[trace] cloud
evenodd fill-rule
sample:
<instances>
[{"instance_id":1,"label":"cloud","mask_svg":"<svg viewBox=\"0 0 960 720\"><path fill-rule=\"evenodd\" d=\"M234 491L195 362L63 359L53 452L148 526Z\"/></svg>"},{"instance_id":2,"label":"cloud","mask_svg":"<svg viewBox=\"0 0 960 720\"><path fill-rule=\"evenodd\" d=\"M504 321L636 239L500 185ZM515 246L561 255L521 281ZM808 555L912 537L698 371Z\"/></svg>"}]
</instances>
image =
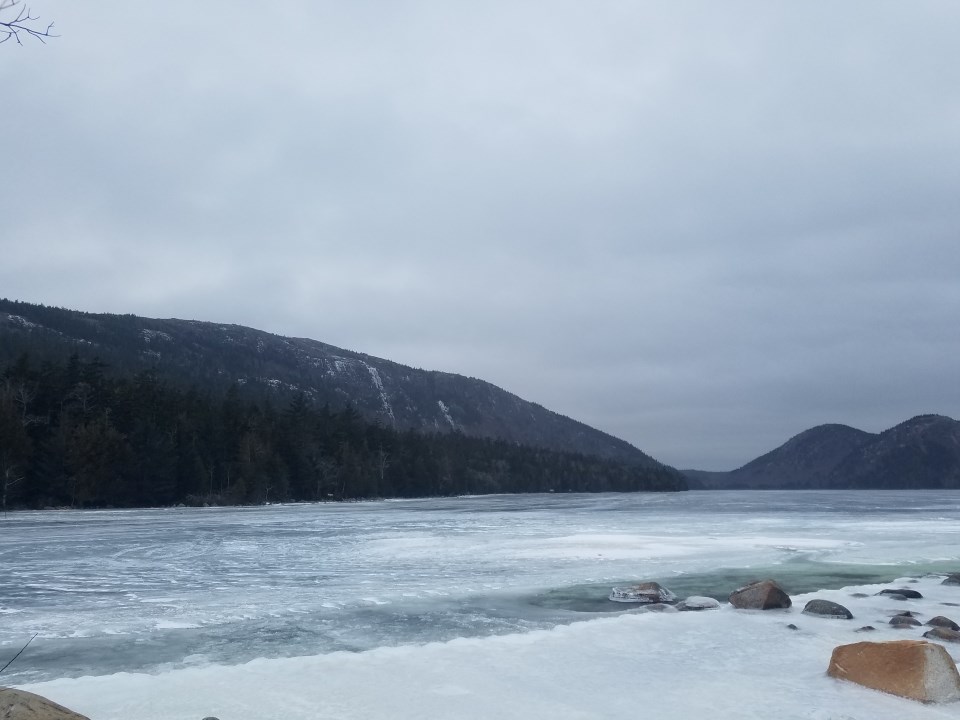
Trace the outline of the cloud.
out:
<instances>
[{"instance_id":1,"label":"cloud","mask_svg":"<svg viewBox=\"0 0 960 720\"><path fill-rule=\"evenodd\" d=\"M853 2L837 8L761 3L495 2L466 7L437 2L288 3L268 8L213 2L93 6L49 0L35 10L55 20L62 37L44 47L4 48L0 76L10 114L5 159L12 172L0 200L3 295L82 309L210 319L310 337L414 365L474 375L619 435L668 463L717 469L734 467L818 422L845 422L875 431L923 411L960 415L960 394L949 359L960 351L956 189L960 184L960 66L955 40L960 10L945 2Z\"/></svg>"}]
</instances>

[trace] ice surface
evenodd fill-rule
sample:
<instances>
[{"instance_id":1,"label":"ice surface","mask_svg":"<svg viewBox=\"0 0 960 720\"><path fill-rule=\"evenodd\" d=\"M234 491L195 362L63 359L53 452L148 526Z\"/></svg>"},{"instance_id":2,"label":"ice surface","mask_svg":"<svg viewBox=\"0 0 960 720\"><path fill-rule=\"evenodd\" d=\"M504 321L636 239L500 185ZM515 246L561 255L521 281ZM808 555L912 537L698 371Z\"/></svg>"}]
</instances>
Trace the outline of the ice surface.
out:
<instances>
[{"instance_id":1,"label":"ice surface","mask_svg":"<svg viewBox=\"0 0 960 720\"><path fill-rule=\"evenodd\" d=\"M863 639L853 629L868 621L878 628L870 640L903 639L903 632L881 627L884 619L903 605L872 595L880 586L865 586L815 595L845 601L857 618L851 621L802 616L797 612L736 611L729 606L708 613L630 614L521 634L298 658L259 660L233 667L209 666L165 672L158 675L130 674L59 680L25 687L101 720L195 718L214 713L219 717L297 720L332 718L458 718L465 720L492 718L610 718L650 716L665 720L698 717L756 719L918 720L960 717L959 706L926 706L828 678L825 673L833 646ZM959 593L934 579L917 584L927 598L919 606L932 613L939 603ZM850 598L853 591L868 592L868 598ZM798 632L786 628L790 621L799 624ZM798 606L814 597L797 596Z\"/></svg>"},{"instance_id":2,"label":"ice surface","mask_svg":"<svg viewBox=\"0 0 960 720\"><path fill-rule=\"evenodd\" d=\"M4 681L38 691L99 720L123 717L317 718L444 717L599 718L636 715L637 708L660 717L894 718L960 717L960 708L928 708L829 680L824 675L833 645L866 639L852 630L868 623L878 628L868 639L905 638L910 632L887 627L889 616L915 604L926 616L960 614L944 602L960 602L960 587L941 586L931 577L910 585L927 596L922 601L896 601L871 594L885 585L863 585L960 568L960 495L953 493L738 493L512 496L234 509L12 513L0 524L0 654L11 657L35 631L41 635L4 675ZM744 613L726 607L707 613L633 615L606 599L611 587L653 579L681 595L719 596L760 575L776 577L794 597L792 612ZM840 602L855 614L853 622L803 616L799 610L813 596Z\"/></svg>"}]
</instances>

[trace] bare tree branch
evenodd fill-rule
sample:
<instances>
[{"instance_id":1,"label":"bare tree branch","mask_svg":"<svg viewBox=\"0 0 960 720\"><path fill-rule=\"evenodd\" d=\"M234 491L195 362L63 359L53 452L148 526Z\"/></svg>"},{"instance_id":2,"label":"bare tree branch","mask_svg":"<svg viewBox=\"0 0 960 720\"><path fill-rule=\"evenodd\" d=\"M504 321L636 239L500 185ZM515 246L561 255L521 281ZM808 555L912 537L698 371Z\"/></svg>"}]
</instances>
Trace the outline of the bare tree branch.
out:
<instances>
[{"instance_id":1,"label":"bare tree branch","mask_svg":"<svg viewBox=\"0 0 960 720\"><path fill-rule=\"evenodd\" d=\"M21 34L37 39L45 43L47 38L59 37L52 34L53 22L49 23L45 28L37 23L40 17L32 15L29 7L22 5L22 0L0 0L0 18L9 10L15 13L10 20L0 20L0 44L12 39L19 45L23 45Z\"/></svg>"}]
</instances>

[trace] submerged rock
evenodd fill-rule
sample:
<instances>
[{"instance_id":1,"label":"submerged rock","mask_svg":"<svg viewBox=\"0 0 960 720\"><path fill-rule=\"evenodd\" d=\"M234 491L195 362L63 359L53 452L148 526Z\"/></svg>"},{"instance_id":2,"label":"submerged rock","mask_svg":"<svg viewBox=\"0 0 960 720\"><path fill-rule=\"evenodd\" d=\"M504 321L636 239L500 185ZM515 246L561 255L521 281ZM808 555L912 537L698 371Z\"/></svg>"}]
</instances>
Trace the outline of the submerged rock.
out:
<instances>
[{"instance_id":1,"label":"submerged rock","mask_svg":"<svg viewBox=\"0 0 960 720\"><path fill-rule=\"evenodd\" d=\"M960 586L960 572L954 572L956 573L951 573L942 581L941 585L956 585Z\"/></svg>"},{"instance_id":2,"label":"submerged rock","mask_svg":"<svg viewBox=\"0 0 960 720\"><path fill-rule=\"evenodd\" d=\"M919 591L903 588L901 589L885 589L876 594L879 595L885 595L893 597L897 596L901 596L905 599L922 599L923 595Z\"/></svg>"},{"instance_id":3,"label":"submerged rock","mask_svg":"<svg viewBox=\"0 0 960 720\"><path fill-rule=\"evenodd\" d=\"M923 634L923 637L933 639L960 643L960 632L942 627L936 627Z\"/></svg>"},{"instance_id":4,"label":"submerged rock","mask_svg":"<svg viewBox=\"0 0 960 720\"><path fill-rule=\"evenodd\" d=\"M960 700L960 674L950 656L941 645L920 640L904 640L877 643L863 642L836 647L833 651L827 675L898 696L923 702L941 703Z\"/></svg>"},{"instance_id":5,"label":"submerged rock","mask_svg":"<svg viewBox=\"0 0 960 720\"><path fill-rule=\"evenodd\" d=\"M802 612L806 614L833 618L852 619L853 615L847 608L837 603L828 600L814 599L807 603Z\"/></svg>"},{"instance_id":6,"label":"submerged rock","mask_svg":"<svg viewBox=\"0 0 960 720\"><path fill-rule=\"evenodd\" d=\"M871 632L876 630L875 626L867 625L859 628L854 631L857 632Z\"/></svg>"},{"instance_id":7,"label":"submerged rock","mask_svg":"<svg viewBox=\"0 0 960 720\"><path fill-rule=\"evenodd\" d=\"M758 609L763 610L789 608L792 604L790 598L784 590L773 580L765 580L750 584L735 591L729 596L729 603L739 609Z\"/></svg>"},{"instance_id":8,"label":"submerged rock","mask_svg":"<svg viewBox=\"0 0 960 720\"><path fill-rule=\"evenodd\" d=\"M674 603L677 599L676 595L656 582L645 582L633 586L612 588L609 599L616 602L635 603Z\"/></svg>"},{"instance_id":9,"label":"submerged rock","mask_svg":"<svg viewBox=\"0 0 960 720\"><path fill-rule=\"evenodd\" d=\"M0 693L0 717L4 720L90 720L87 717L74 712L39 695L20 690L9 688L1 688Z\"/></svg>"},{"instance_id":10,"label":"submerged rock","mask_svg":"<svg viewBox=\"0 0 960 720\"><path fill-rule=\"evenodd\" d=\"M664 603L643 604L638 610L638 612L662 612L669 613L678 612L678 609L672 605Z\"/></svg>"},{"instance_id":11,"label":"submerged rock","mask_svg":"<svg viewBox=\"0 0 960 720\"><path fill-rule=\"evenodd\" d=\"M676 607L679 611L701 611L705 610L716 609L720 607L720 602L711 597L697 596L691 596L680 602Z\"/></svg>"},{"instance_id":12,"label":"submerged rock","mask_svg":"<svg viewBox=\"0 0 960 720\"><path fill-rule=\"evenodd\" d=\"M955 631L960 631L960 625L948 618L943 616L936 616L925 623L926 625L934 627L946 628Z\"/></svg>"},{"instance_id":13,"label":"submerged rock","mask_svg":"<svg viewBox=\"0 0 960 720\"><path fill-rule=\"evenodd\" d=\"M786 626L788 628L786 629L795 630L793 631L799 630L798 626L792 623L791 623Z\"/></svg>"}]
</instances>

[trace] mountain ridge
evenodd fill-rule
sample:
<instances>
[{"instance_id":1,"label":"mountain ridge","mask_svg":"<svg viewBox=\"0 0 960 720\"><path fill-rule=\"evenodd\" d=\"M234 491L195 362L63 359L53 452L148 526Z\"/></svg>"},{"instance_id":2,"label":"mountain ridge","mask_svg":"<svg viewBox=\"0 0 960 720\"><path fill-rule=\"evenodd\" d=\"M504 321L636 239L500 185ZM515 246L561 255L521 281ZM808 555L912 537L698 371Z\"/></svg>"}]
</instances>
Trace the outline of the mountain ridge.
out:
<instances>
[{"instance_id":1,"label":"mountain ridge","mask_svg":"<svg viewBox=\"0 0 960 720\"><path fill-rule=\"evenodd\" d=\"M924 414L913 417L879 433L870 433L846 425L832 424L819 425L797 434L773 450L730 472L682 470L692 489L871 489L960 488L960 422L944 415Z\"/></svg>"},{"instance_id":2,"label":"mountain ridge","mask_svg":"<svg viewBox=\"0 0 960 720\"><path fill-rule=\"evenodd\" d=\"M624 440L547 409L485 381L442 371L423 370L311 339L286 337L245 326L194 320L147 318L129 314L90 313L2 299L0 303L0 335L4 340L0 361L12 362L19 353L28 352L42 360L60 357L68 350L84 357L97 357L118 370L132 372L153 370L182 383L199 383L223 389L238 383L255 395L284 398L303 393L315 403L339 408L350 404L366 419L397 430L440 433L460 432L473 437L504 440L552 450L577 452L648 468L667 467Z\"/></svg>"}]
</instances>

